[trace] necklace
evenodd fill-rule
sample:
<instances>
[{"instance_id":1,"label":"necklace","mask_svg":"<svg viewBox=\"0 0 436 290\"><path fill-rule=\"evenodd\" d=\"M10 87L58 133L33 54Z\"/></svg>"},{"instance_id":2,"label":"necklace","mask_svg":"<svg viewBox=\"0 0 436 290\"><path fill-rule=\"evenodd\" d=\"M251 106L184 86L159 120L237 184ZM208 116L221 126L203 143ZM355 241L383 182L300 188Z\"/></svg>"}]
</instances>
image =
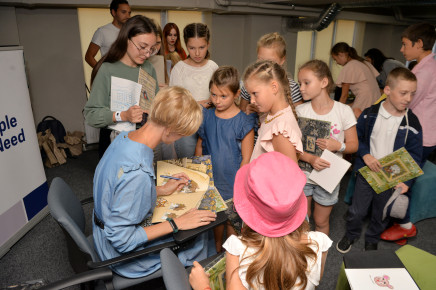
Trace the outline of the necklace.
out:
<instances>
[{"instance_id":1,"label":"necklace","mask_svg":"<svg viewBox=\"0 0 436 290\"><path fill-rule=\"evenodd\" d=\"M265 117L265 124L269 123L280 116L284 114L284 112L283 112L278 115L274 117L269 120L268 121Z\"/></svg>"}]
</instances>

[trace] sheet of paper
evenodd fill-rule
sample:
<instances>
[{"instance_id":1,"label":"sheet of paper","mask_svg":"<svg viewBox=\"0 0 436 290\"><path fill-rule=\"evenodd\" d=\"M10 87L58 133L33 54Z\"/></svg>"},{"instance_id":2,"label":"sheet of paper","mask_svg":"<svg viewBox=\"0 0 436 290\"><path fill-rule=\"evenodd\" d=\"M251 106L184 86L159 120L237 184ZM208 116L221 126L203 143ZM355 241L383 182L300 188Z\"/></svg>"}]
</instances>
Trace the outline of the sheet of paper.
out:
<instances>
[{"instance_id":1,"label":"sheet of paper","mask_svg":"<svg viewBox=\"0 0 436 290\"><path fill-rule=\"evenodd\" d=\"M138 105L142 86L135 82L129 80L111 76L111 111L125 111L129 108L134 105ZM122 132L123 131L130 131L135 129L136 125L127 121L125 122L119 122L113 125L108 126L110 129Z\"/></svg>"},{"instance_id":2,"label":"sheet of paper","mask_svg":"<svg viewBox=\"0 0 436 290\"><path fill-rule=\"evenodd\" d=\"M313 170L309 176L309 180L310 179L315 182L331 194L335 188L340 182L342 178L345 174L351 165L351 163L347 161L333 153L327 150L324 150L320 157L321 158L330 162L330 167L322 170L321 171Z\"/></svg>"},{"instance_id":3,"label":"sheet of paper","mask_svg":"<svg viewBox=\"0 0 436 290\"><path fill-rule=\"evenodd\" d=\"M398 290L417 290L419 289L413 279L405 268L375 268L371 269L345 269L346 276L351 287L351 289L356 290L362 289L369 290L391 289Z\"/></svg>"},{"instance_id":4,"label":"sheet of paper","mask_svg":"<svg viewBox=\"0 0 436 290\"><path fill-rule=\"evenodd\" d=\"M167 217L174 218L193 208L198 208L203 197L209 187L210 178L207 174L180 166L168 163L164 161L158 161L157 168L157 185L159 186L165 183L168 180L159 176L163 175L170 176L174 174L183 172L188 175L188 177L199 187L193 192L186 193L182 192L176 192L170 195L158 197L157 204L153 213L152 223L156 223L165 221Z\"/></svg>"}]
</instances>

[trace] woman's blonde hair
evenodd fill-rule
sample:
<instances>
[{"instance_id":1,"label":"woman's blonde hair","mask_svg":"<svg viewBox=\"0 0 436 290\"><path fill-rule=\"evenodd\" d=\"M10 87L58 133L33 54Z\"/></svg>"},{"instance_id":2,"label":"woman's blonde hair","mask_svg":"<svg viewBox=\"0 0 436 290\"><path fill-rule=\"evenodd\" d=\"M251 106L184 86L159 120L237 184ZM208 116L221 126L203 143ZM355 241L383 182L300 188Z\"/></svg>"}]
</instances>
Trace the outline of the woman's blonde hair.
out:
<instances>
[{"instance_id":1,"label":"woman's blonde hair","mask_svg":"<svg viewBox=\"0 0 436 290\"><path fill-rule=\"evenodd\" d=\"M269 33L264 35L258 40L257 45L257 52L260 50L258 49L262 47L269 48L274 48L277 54L280 59L286 57L286 43L284 39L279 33L275 32L271 33Z\"/></svg>"},{"instance_id":2,"label":"woman's blonde hair","mask_svg":"<svg viewBox=\"0 0 436 290\"><path fill-rule=\"evenodd\" d=\"M322 80L323 78L327 78L328 82L328 84L326 88L327 92L329 93L333 91L335 87L332 76L331 72L328 66L324 61L314 59L316 60L311 60L302 65L299 69L300 72L303 69L308 69L312 71L319 80Z\"/></svg>"},{"instance_id":3,"label":"woman's blonde hair","mask_svg":"<svg viewBox=\"0 0 436 290\"><path fill-rule=\"evenodd\" d=\"M262 285L264 289L290 289L294 287L301 289L305 289L308 281L307 276L310 264L317 259L316 251L309 247L311 245L319 246L315 241L309 240L305 241L305 236L309 230L309 225L307 221L304 221L301 226L291 233L285 236L276 238L266 237L257 233L246 225L243 227L241 239L244 244L250 248L258 249L252 256L244 257L242 261L251 258L255 258L247 267L246 280L250 289L256 289L255 285ZM238 275L239 266L232 274Z\"/></svg>"},{"instance_id":4,"label":"woman's blonde hair","mask_svg":"<svg viewBox=\"0 0 436 290\"><path fill-rule=\"evenodd\" d=\"M263 60L255 63L246 68L243 77L244 84L249 77L254 77L263 82L269 82L275 80L279 83L284 95L287 102L291 107L295 117L298 120L294 105L292 101L291 92L289 85L289 80L286 72L283 67L273 61Z\"/></svg>"},{"instance_id":5,"label":"woman's blonde hair","mask_svg":"<svg viewBox=\"0 0 436 290\"><path fill-rule=\"evenodd\" d=\"M149 120L156 124L170 129L170 131L186 136L190 136L196 132L201 124L203 119L201 106L194 99L189 91L181 87L174 86L165 88L159 91L152 103L150 110Z\"/></svg>"}]
</instances>

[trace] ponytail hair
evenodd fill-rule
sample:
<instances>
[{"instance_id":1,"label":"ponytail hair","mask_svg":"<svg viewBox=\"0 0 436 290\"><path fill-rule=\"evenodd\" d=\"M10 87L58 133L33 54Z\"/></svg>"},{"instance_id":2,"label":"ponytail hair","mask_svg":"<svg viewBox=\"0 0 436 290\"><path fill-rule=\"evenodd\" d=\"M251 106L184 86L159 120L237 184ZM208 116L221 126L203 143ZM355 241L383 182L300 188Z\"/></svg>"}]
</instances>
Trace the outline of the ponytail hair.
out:
<instances>
[{"instance_id":1,"label":"ponytail hair","mask_svg":"<svg viewBox=\"0 0 436 290\"><path fill-rule=\"evenodd\" d=\"M158 31L154 21L144 16L140 15L135 15L127 20L125 24L121 28L117 38L110 48L107 54L102 57L97 63L92 72L91 77L91 86L93 82L103 62L113 63L118 61L126 54L128 45L128 40L137 35L142 34L149 34L151 33L157 35Z\"/></svg>"},{"instance_id":2,"label":"ponytail hair","mask_svg":"<svg viewBox=\"0 0 436 290\"><path fill-rule=\"evenodd\" d=\"M303 69L308 69L312 71L318 79L318 80L322 80L323 78L327 78L328 82L328 84L326 88L327 92L330 93L334 90L335 86L332 76L331 72L328 66L324 61L318 60L315 59L307 62L300 67L299 70L300 71Z\"/></svg>"},{"instance_id":3,"label":"ponytail hair","mask_svg":"<svg viewBox=\"0 0 436 290\"><path fill-rule=\"evenodd\" d=\"M246 68L243 77L244 84L249 77L256 77L259 81L267 82L275 80L279 83L284 95L287 102L291 107L296 120L298 119L293 102L292 103L291 90L289 84L289 80L286 72L283 67L273 61L263 60L255 63Z\"/></svg>"},{"instance_id":4,"label":"ponytail hair","mask_svg":"<svg viewBox=\"0 0 436 290\"><path fill-rule=\"evenodd\" d=\"M331 55L337 55L340 53L344 53L348 55L351 59L357 60L363 62L365 61L365 59L359 56L354 48L348 45L347 43L343 42L339 42L334 45L331 50Z\"/></svg>"},{"instance_id":5,"label":"ponytail hair","mask_svg":"<svg viewBox=\"0 0 436 290\"><path fill-rule=\"evenodd\" d=\"M184 41L186 46L187 46L188 40L191 38L205 38L206 41L209 45L210 37L210 31L206 24L200 23L191 23L186 26L183 31L184 35ZM209 49L206 54L205 59L209 59L210 58L210 54Z\"/></svg>"}]
</instances>

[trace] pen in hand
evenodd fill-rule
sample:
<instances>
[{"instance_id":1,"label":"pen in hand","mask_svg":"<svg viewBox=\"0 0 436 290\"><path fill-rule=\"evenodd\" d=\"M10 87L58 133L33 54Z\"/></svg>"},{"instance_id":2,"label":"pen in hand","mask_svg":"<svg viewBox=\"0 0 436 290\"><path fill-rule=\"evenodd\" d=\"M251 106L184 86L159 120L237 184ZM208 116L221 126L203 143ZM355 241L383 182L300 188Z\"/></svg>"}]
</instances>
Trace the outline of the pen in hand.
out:
<instances>
[{"instance_id":1,"label":"pen in hand","mask_svg":"<svg viewBox=\"0 0 436 290\"><path fill-rule=\"evenodd\" d=\"M175 177L171 176L164 175L160 175L160 177L169 179L178 180L182 180L182 178ZM190 181L192 180L188 180L188 183L192 182Z\"/></svg>"}]
</instances>

